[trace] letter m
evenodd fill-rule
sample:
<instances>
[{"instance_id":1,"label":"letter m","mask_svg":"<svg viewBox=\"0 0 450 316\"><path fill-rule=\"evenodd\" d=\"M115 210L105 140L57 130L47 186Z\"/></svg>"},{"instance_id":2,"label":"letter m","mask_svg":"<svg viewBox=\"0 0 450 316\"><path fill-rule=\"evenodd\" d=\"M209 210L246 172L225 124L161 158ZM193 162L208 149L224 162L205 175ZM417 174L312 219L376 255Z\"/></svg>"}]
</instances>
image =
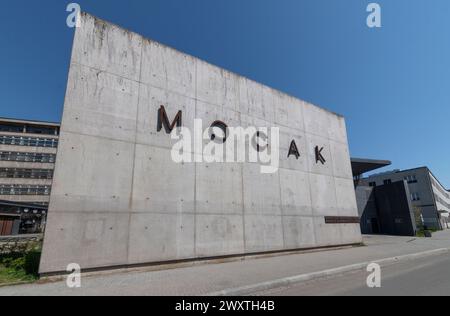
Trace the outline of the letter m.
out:
<instances>
[{"instance_id":1,"label":"letter m","mask_svg":"<svg viewBox=\"0 0 450 316\"><path fill-rule=\"evenodd\" d=\"M170 134L175 127L175 126L180 127L182 126L182 111L179 111L171 124L170 125L169 120L164 106L161 106L158 112L158 114L157 131L160 132L164 126L165 130L167 134Z\"/></svg>"}]
</instances>

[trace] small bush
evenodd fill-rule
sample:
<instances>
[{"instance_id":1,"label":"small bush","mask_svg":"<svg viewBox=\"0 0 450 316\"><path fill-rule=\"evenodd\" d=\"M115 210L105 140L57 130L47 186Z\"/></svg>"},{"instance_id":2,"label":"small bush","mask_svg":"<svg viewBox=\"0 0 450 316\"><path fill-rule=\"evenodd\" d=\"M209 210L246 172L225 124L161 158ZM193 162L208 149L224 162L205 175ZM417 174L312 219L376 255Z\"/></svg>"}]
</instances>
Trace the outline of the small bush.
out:
<instances>
[{"instance_id":1,"label":"small bush","mask_svg":"<svg viewBox=\"0 0 450 316\"><path fill-rule=\"evenodd\" d=\"M38 278L38 272L41 254L41 247L42 245L41 240L31 240L33 241L19 242L11 242L0 244L0 284L5 284L24 281L31 282Z\"/></svg>"},{"instance_id":2,"label":"small bush","mask_svg":"<svg viewBox=\"0 0 450 316\"><path fill-rule=\"evenodd\" d=\"M15 259L11 261L10 268L11 268L17 271L22 270L23 270L24 265L25 263L25 259L24 257L20 257L20 258Z\"/></svg>"},{"instance_id":3,"label":"small bush","mask_svg":"<svg viewBox=\"0 0 450 316\"><path fill-rule=\"evenodd\" d=\"M430 237L431 237L434 232L436 232L436 230L428 229L430 230L421 230L417 232L416 236L421 238Z\"/></svg>"},{"instance_id":4,"label":"small bush","mask_svg":"<svg viewBox=\"0 0 450 316\"><path fill-rule=\"evenodd\" d=\"M5 255L0 257L0 265L10 270L13 270L17 272L22 272L25 274L36 277L38 276L39 264L40 263L41 251L37 249L29 251L25 253L16 253Z\"/></svg>"},{"instance_id":5,"label":"small bush","mask_svg":"<svg viewBox=\"0 0 450 316\"><path fill-rule=\"evenodd\" d=\"M22 253L11 253L9 254L0 256L0 264L1 264L8 268L15 268L19 266L20 266L20 261L24 256L24 254Z\"/></svg>"}]
</instances>

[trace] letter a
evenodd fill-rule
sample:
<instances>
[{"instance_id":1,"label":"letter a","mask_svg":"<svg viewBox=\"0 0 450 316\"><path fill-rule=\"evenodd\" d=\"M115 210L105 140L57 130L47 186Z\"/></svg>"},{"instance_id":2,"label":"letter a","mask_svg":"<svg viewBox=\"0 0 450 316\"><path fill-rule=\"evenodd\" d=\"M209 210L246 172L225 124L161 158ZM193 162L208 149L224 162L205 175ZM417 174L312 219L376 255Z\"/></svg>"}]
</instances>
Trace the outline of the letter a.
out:
<instances>
[{"instance_id":1,"label":"letter a","mask_svg":"<svg viewBox=\"0 0 450 316\"><path fill-rule=\"evenodd\" d=\"M295 142L295 140L294 139L291 143L289 151L288 158L292 155L294 155L298 161L298 158L299 160L300 154L298 148Z\"/></svg>"},{"instance_id":2,"label":"letter a","mask_svg":"<svg viewBox=\"0 0 450 316\"><path fill-rule=\"evenodd\" d=\"M382 27L381 18L381 6L377 3L370 3L367 8L367 12L371 13L368 15L367 20L367 26L370 28L380 28Z\"/></svg>"}]
</instances>

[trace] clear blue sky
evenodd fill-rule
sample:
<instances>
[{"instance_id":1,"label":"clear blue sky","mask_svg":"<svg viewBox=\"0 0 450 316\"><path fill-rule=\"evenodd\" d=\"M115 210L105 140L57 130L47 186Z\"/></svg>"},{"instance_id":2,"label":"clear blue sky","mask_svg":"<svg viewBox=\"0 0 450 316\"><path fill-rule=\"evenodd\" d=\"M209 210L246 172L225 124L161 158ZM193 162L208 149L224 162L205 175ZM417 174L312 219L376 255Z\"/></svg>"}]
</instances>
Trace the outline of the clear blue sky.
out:
<instances>
[{"instance_id":1,"label":"clear blue sky","mask_svg":"<svg viewBox=\"0 0 450 316\"><path fill-rule=\"evenodd\" d=\"M410 168L427 165L446 186L450 189L450 0L377 0L382 7L383 28L374 30L366 26L366 7L373 0L85 0L79 2L83 10L188 53L328 109L346 115L352 156L393 160L393 168ZM0 33L2 38L0 84L1 99L0 116L59 121L62 111L73 33L66 25L66 5L72 1L54 0L1 0Z\"/></svg>"}]
</instances>

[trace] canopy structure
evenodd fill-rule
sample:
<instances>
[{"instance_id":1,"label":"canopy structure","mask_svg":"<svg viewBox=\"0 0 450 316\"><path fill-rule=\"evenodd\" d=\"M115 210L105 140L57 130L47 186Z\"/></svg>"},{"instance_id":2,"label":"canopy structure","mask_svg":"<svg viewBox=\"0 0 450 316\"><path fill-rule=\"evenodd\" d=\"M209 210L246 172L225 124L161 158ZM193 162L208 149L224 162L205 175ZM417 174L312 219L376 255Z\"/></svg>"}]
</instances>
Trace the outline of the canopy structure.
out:
<instances>
[{"instance_id":1,"label":"canopy structure","mask_svg":"<svg viewBox=\"0 0 450 316\"><path fill-rule=\"evenodd\" d=\"M360 177L365 173L381 168L391 165L392 163L391 161L383 160L364 159L358 158L351 158L351 162L353 175L355 177Z\"/></svg>"}]
</instances>

